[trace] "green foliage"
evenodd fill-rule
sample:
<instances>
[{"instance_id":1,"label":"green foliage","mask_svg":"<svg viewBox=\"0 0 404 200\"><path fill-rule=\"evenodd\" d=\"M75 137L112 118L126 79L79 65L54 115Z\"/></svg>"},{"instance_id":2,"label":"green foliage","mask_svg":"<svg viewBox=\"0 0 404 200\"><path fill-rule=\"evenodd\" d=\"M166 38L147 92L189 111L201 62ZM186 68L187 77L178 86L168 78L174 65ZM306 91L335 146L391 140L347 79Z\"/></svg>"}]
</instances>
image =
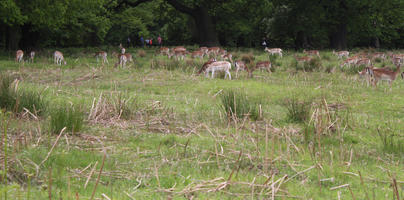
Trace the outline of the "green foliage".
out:
<instances>
[{"instance_id":1,"label":"green foliage","mask_svg":"<svg viewBox=\"0 0 404 200\"><path fill-rule=\"evenodd\" d=\"M257 120L260 117L257 103L253 102L247 98L246 94L242 92L233 90L224 90L220 96L221 104L221 108L223 109L227 116L229 120L241 120L247 117L253 120Z\"/></svg>"},{"instance_id":2,"label":"green foliage","mask_svg":"<svg viewBox=\"0 0 404 200\"><path fill-rule=\"evenodd\" d=\"M311 109L312 101L308 100L301 100L296 97L292 97L292 98L286 100L285 106L287 109L287 117L290 122L294 122L301 123L306 122L308 121L310 117L310 113Z\"/></svg>"},{"instance_id":3,"label":"green foliage","mask_svg":"<svg viewBox=\"0 0 404 200\"><path fill-rule=\"evenodd\" d=\"M382 145L382 149L386 152L388 153L392 153L400 155L404 155L404 141L403 136L396 132L398 130L393 131L388 127L384 127L382 128L378 127L377 130L379 136L379 140Z\"/></svg>"},{"instance_id":4,"label":"green foliage","mask_svg":"<svg viewBox=\"0 0 404 200\"><path fill-rule=\"evenodd\" d=\"M13 79L9 76L1 73L0 78L0 107L9 111L12 111L16 113L21 113L26 109L33 113L37 115L42 115L46 109L46 103L38 92L29 90L19 90L15 91L11 86Z\"/></svg>"},{"instance_id":5,"label":"green foliage","mask_svg":"<svg viewBox=\"0 0 404 200\"><path fill-rule=\"evenodd\" d=\"M50 129L51 133L59 134L58 133L66 126L66 130L72 132L72 133L76 133L80 131L84 123L84 115L82 111L80 111L80 108L74 108L73 106L67 105L58 105L50 111Z\"/></svg>"}]
</instances>

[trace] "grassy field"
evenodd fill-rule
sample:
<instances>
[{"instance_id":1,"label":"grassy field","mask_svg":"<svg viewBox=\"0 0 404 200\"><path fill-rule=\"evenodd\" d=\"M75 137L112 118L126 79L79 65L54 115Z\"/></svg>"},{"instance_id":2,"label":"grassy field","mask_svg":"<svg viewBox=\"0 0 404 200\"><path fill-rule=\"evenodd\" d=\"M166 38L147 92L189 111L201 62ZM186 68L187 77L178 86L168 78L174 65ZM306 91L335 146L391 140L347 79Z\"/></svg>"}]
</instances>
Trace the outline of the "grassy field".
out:
<instances>
[{"instance_id":1,"label":"grassy field","mask_svg":"<svg viewBox=\"0 0 404 200\"><path fill-rule=\"evenodd\" d=\"M195 75L204 62L187 58L183 61L170 60L163 56L155 55L155 49L146 49L144 53L138 49L127 49L135 58L134 63L129 63L126 68L113 68L115 60L109 55L110 64L101 65L89 54L97 49L63 49L68 65L58 66L52 63L51 50L38 52L35 63L16 64L11 54L3 53L0 59L1 85L0 89L1 121L1 178L0 199L366 199L404 199L404 193L404 94L402 78L397 78L391 90L387 83L380 83L377 88L367 87L366 82L358 77L357 72L361 67L351 69L338 67L342 62L328 50L320 52L322 58L304 66L295 62L293 56L304 54L286 51L283 58L270 57L274 67L273 73L256 71L251 79L243 71L237 80L232 70L232 80L223 79L224 73L213 79ZM256 61L269 60L268 55L262 51L250 49L232 49L233 56L239 59L245 54L253 54ZM376 67L388 66L395 69L389 60L375 60ZM234 111L229 113L228 106L232 107Z\"/></svg>"}]
</instances>

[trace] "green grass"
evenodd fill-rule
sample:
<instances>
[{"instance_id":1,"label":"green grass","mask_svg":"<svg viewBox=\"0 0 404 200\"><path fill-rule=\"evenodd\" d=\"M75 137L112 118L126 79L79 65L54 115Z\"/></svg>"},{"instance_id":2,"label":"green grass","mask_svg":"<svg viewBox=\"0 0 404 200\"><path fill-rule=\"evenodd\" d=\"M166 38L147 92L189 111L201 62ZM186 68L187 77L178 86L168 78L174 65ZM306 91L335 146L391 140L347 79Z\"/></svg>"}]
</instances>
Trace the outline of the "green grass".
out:
<instances>
[{"instance_id":1,"label":"green grass","mask_svg":"<svg viewBox=\"0 0 404 200\"><path fill-rule=\"evenodd\" d=\"M404 179L402 146L404 129L402 125L404 101L403 80L396 79L390 92L389 85L382 82L377 88L368 87L358 79L356 69L339 69L340 62L330 51L321 51L321 59L312 64L313 70L296 70L293 56L296 52L284 50L284 58L270 57L265 52L252 49L234 49L235 57L252 54L255 61L270 59L276 66L275 73L255 72L254 78L248 78L246 72L240 72L240 78L231 80L218 77L213 79L195 75L204 61L192 60L188 57L183 61L175 61L153 53L156 49L127 49L134 57L135 62L122 69L112 68L118 60L110 55L119 49L106 47L101 49L83 48L62 49L68 62L67 66L55 66L50 58L51 50L40 51L35 63L16 64L10 55L0 55L0 72L12 78L5 81L5 91L0 102L13 102L14 95L9 88L15 77L19 78L18 92L30 91L38 94L45 107L42 117L36 119L12 114L7 121L8 149L8 184L0 184L0 196L7 190L9 199L49 199L48 192L52 194L53 199L75 199L77 194L80 199L89 199L100 171L104 149L107 155L96 191L95 197L102 200L102 193L113 199L272 199L271 186L279 188L276 199L336 199L339 191L342 199L353 199L348 188L330 189L348 183L356 199L366 199L366 194L372 199L393 199L392 176L396 177L400 194L404 192L402 183ZM87 53L98 50L108 50L110 64L102 65ZM237 119L243 119L248 112L251 117L260 116L258 120L241 120L237 123L229 123L225 107L238 111ZM57 140L58 133L64 126L70 126L75 134L64 134ZM376 63L376 67L392 66L389 60ZM27 96L27 102L35 102L35 95ZM11 103L2 103L2 109L13 110L5 107ZM47 185L52 178L52 191ZM361 183L359 171L365 183ZM228 180L228 186L221 187ZM288 179L282 180L287 175Z\"/></svg>"},{"instance_id":2,"label":"green grass","mask_svg":"<svg viewBox=\"0 0 404 200\"><path fill-rule=\"evenodd\" d=\"M82 129L84 122L84 118L83 114L78 107L75 108L69 105L58 105L50 111L50 129L51 133L59 134L62 130L62 129L66 127L66 130L72 132L73 134L78 132Z\"/></svg>"}]
</instances>

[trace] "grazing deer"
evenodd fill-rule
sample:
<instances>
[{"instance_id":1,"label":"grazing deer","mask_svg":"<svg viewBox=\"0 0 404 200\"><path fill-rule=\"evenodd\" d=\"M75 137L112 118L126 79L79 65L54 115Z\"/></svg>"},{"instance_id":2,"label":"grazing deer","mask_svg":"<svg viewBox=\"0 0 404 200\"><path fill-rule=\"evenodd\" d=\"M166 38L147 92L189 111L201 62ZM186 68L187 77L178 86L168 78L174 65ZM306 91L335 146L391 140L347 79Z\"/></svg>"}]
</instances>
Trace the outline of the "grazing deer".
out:
<instances>
[{"instance_id":1,"label":"grazing deer","mask_svg":"<svg viewBox=\"0 0 404 200\"><path fill-rule=\"evenodd\" d=\"M399 57L393 57L392 59L392 63L397 66L398 65L402 64L403 63L403 59L402 59Z\"/></svg>"},{"instance_id":2,"label":"grazing deer","mask_svg":"<svg viewBox=\"0 0 404 200\"><path fill-rule=\"evenodd\" d=\"M257 62L254 68L253 68L248 71L249 73L249 77L252 77L252 74L255 70L260 69L265 69L267 72L272 73L271 70L271 68L272 66L270 61L260 61L262 62Z\"/></svg>"},{"instance_id":3,"label":"grazing deer","mask_svg":"<svg viewBox=\"0 0 404 200\"><path fill-rule=\"evenodd\" d=\"M232 63L233 63L232 58L232 54L228 53L227 54L221 55L221 59L224 61L228 61L227 60L231 62Z\"/></svg>"},{"instance_id":4,"label":"grazing deer","mask_svg":"<svg viewBox=\"0 0 404 200\"><path fill-rule=\"evenodd\" d=\"M214 78L214 75L215 71L223 71L227 74L225 74L225 78L228 76L231 81L231 75L230 71L231 67L231 63L230 63L226 61L208 61L208 62L204 64L198 74L202 73L204 71L207 78L210 71L211 73L212 71L211 78Z\"/></svg>"},{"instance_id":5,"label":"grazing deer","mask_svg":"<svg viewBox=\"0 0 404 200\"><path fill-rule=\"evenodd\" d=\"M24 53L22 50L17 50L16 53L16 59L15 57L16 62L22 62L23 61L23 57Z\"/></svg>"},{"instance_id":6,"label":"grazing deer","mask_svg":"<svg viewBox=\"0 0 404 200\"><path fill-rule=\"evenodd\" d=\"M96 51L95 56L97 60L97 64L99 61L99 57L103 58L102 59L102 64L107 63L109 64L107 57L107 53L104 51L99 51L101 52L97 52Z\"/></svg>"},{"instance_id":7,"label":"grazing deer","mask_svg":"<svg viewBox=\"0 0 404 200\"><path fill-rule=\"evenodd\" d=\"M335 50L333 50L333 54L338 56L339 59L343 59L341 58L343 57L346 56L344 57L349 57L349 51L341 51L335 52Z\"/></svg>"},{"instance_id":8,"label":"grazing deer","mask_svg":"<svg viewBox=\"0 0 404 200\"><path fill-rule=\"evenodd\" d=\"M126 66L127 59L128 60L126 55L124 54L119 54L118 58L118 60L119 58L118 63L115 64L115 67L117 67L117 65L120 65L122 69L123 68Z\"/></svg>"},{"instance_id":9,"label":"grazing deer","mask_svg":"<svg viewBox=\"0 0 404 200\"><path fill-rule=\"evenodd\" d=\"M185 57L187 53L186 50L176 50L174 51L174 55L176 59L177 60L184 60Z\"/></svg>"},{"instance_id":10,"label":"grazing deer","mask_svg":"<svg viewBox=\"0 0 404 200\"><path fill-rule=\"evenodd\" d=\"M176 46L178 47L174 47L172 50L173 52L178 51L184 51L185 53L186 49L186 48L182 46Z\"/></svg>"},{"instance_id":11,"label":"grazing deer","mask_svg":"<svg viewBox=\"0 0 404 200\"><path fill-rule=\"evenodd\" d=\"M361 65L370 66L371 64L371 60L367 58L364 58L357 60L355 64L355 65L360 66Z\"/></svg>"},{"instance_id":12,"label":"grazing deer","mask_svg":"<svg viewBox=\"0 0 404 200\"><path fill-rule=\"evenodd\" d=\"M133 59L132 55L130 53L126 53L124 54L127 59L127 62L134 62Z\"/></svg>"},{"instance_id":13,"label":"grazing deer","mask_svg":"<svg viewBox=\"0 0 404 200\"><path fill-rule=\"evenodd\" d=\"M238 78L238 72L241 71L245 71L249 72L249 70L244 61L240 60L236 60L234 63L236 71L236 78Z\"/></svg>"},{"instance_id":14,"label":"grazing deer","mask_svg":"<svg viewBox=\"0 0 404 200\"><path fill-rule=\"evenodd\" d=\"M373 54L372 55L372 59L374 59L379 58L384 60L386 57L387 56L383 53L381 52L377 52Z\"/></svg>"},{"instance_id":15,"label":"grazing deer","mask_svg":"<svg viewBox=\"0 0 404 200\"><path fill-rule=\"evenodd\" d=\"M388 81L390 86L390 91L392 88L392 83L396 78L398 73L399 75L400 71L400 65L398 65L395 71L389 70L391 69L382 68L378 69L374 68L368 68L368 73L371 75L373 84L376 88L377 86L378 81L383 80L384 80Z\"/></svg>"},{"instance_id":16,"label":"grazing deer","mask_svg":"<svg viewBox=\"0 0 404 200\"><path fill-rule=\"evenodd\" d=\"M200 51L202 51L204 55L204 56L208 54L208 48L206 47L200 47Z\"/></svg>"},{"instance_id":17,"label":"grazing deer","mask_svg":"<svg viewBox=\"0 0 404 200\"><path fill-rule=\"evenodd\" d=\"M312 57L305 56L303 57L298 57L294 56L296 61L299 63L301 63L310 62L312 59Z\"/></svg>"},{"instance_id":18,"label":"grazing deer","mask_svg":"<svg viewBox=\"0 0 404 200\"><path fill-rule=\"evenodd\" d=\"M345 60L340 66L341 68L345 66L346 64L349 68L350 67L352 63L354 66L357 62L359 58L356 56L352 56L354 57L350 57Z\"/></svg>"},{"instance_id":19,"label":"grazing deer","mask_svg":"<svg viewBox=\"0 0 404 200\"><path fill-rule=\"evenodd\" d=\"M208 48L208 55L210 56L214 56L212 57L217 58L218 53L219 55L220 47L210 47L212 48Z\"/></svg>"},{"instance_id":20,"label":"grazing deer","mask_svg":"<svg viewBox=\"0 0 404 200\"><path fill-rule=\"evenodd\" d=\"M319 57L320 59L320 55L318 50L312 50L306 51L304 48L303 53L306 53L308 55L315 55Z\"/></svg>"},{"instance_id":21,"label":"grazing deer","mask_svg":"<svg viewBox=\"0 0 404 200\"><path fill-rule=\"evenodd\" d=\"M54 60L55 64L60 65L62 64L62 60L64 64L65 65L67 64L65 60L64 61L64 57L63 54L59 51L55 51L54 54Z\"/></svg>"},{"instance_id":22,"label":"grazing deer","mask_svg":"<svg viewBox=\"0 0 404 200\"><path fill-rule=\"evenodd\" d=\"M359 77L360 79L365 78L365 79L367 83L368 88L371 83L372 79L370 72L371 72L370 70L374 69L378 70L382 69L387 70L389 69L387 67L379 68L375 68L372 66L367 66L369 67L365 67L362 71L358 71Z\"/></svg>"},{"instance_id":23,"label":"grazing deer","mask_svg":"<svg viewBox=\"0 0 404 200\"><path fill-rule=\"evenodd\" d=\"M166 47L161 47L160 50L160 54L163 55L168 55L170 51L170 49Z\"/></svg>"},{"instance_id":24,"label":"grazing deer","mask_svg":"<svg viewBox=\"0 0 404 200\"><path fill-rule=\"evenodd\" d=\"M272 55L277 54L282 58L282 49L278 48L272 48L270 49L266 47L265 48L264 52L265 51Z\"/></svg>"},{"instance_id":25,"label":"grazing deer","mask_svg":"<svg viewBox=\"0 0 404 200\"><path fill-rule=\"evenodd\" d=\"M196 51L192 52L191 57L192 58L197 58L198 57L202 60L204 56L204 51L203 53L200 49L199 51Z\"/></svg>"}]
</instances>

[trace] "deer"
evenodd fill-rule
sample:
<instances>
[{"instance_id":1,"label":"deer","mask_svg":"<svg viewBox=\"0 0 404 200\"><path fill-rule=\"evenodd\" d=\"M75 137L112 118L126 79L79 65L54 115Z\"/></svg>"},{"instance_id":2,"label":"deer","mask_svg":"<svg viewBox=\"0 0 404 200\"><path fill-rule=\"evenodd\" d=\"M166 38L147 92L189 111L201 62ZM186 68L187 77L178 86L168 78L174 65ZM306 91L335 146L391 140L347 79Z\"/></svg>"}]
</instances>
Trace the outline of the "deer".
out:
<instances>
[{"instance_id":1,"label":"deer","mask_svg":"<svg viewBox=\"0 0 404 200\"><path fill-rule=\"evenodd\" d=\"M358 71L359 77L360 78L365 78L367 83L368 88L371 83L371 77L372 79L370 72L370 70L374 69L378 70L381 69L388 70L388 68L387 67L379 68L375 68L373 66L369 66L365 67L362 71Z\"/></svg>"},{"instance_id":2,"label":"deer","mask_svg":"<svg viewBox=\"0 0 404 200\"><path fill-rule=\"evenodd\" d=\"M403 59L399 57L393 57L392 59L392 63L397 66L398 65L399 65L403 63Z\"/></svg>"},{"instance_id":3,"label":"deer","mask_svg":"<svg viewBox=\"0 0 404 200\"><path fill-rule=\"evenodd\" d=\"M372 59L374 59L379 58L384 60L386 57L387 56L383 53L381 52L377 52L373 54L372 55Z\"/></svg>"},{"instance_id":4,"label":"deer","mask_svg":"<svg viewBox=\"0 0 404 200\"><path fill-rule=\"evenodd\" d=\"M95 56L97 60L97 64L99 61L99 57L103 58L102 59L102 64L107 63L109 64L107 57L107 52L103 51L98 51L100 52L97 52L96 51Z\"/></svg>"},{"instance_id":5,"label":"deer","mask_svg":"<svg viewBox=\"0 0 404 200\"><path fill-rule=\"evenodd\" d=\"M249 73L249 77L252 77L252 74L255 70L260 69L265 69L267 72L272 73L271 70L272 65L270 61L260 61L262 62L257 62L255 66L255 67L248 71Z\"/></svg>"},{"instance_id":6,"label":"deer","mask_svg":"<svg viewBox=\"0 0 404 200\"><path fill-rule=\"evenodd\" d=\"M364 58L357 60L355 64L355 65L360 66L361 65L370 66L371 64L371 60L367 58Z\"/></svg>"},{"instance_id":7,"label":"deer","mask_svg":"<svg viewBox=\"0 0 404 200\"><path fill-rule=\"evenodd\" d=\"M220 47L210 47L212 48L208 48L208 50L207 54L209 55L213 55L214 58L216 58L219 53L220 49Z\"/></svg>"},{"instance_id":8,"label":"deer","mask_svg":"<svg viewBox=\"0 0 404 200\"><path fill-rule=\"evenodd\" d=\"M168 55L170 51L170 49L166 47L161 47L160 50L160 54L163 55Z\"/></svg>"},{"instance_id":9,"label":"deer","mask_svg":"<svg viewBox=\"0 0 404 200\"><path fill-rule=\"evenodd\" d=\"M121 54L124 54L126 50L126 49L122 47L121 50Z\"/></svg>"},{"instance_id":10,"label":"deer","mask_svg":"<svg viewBox=\"0 0 404 200\"><path fill-rule=\"evenodd\" d=\"M350 57L345 60L340 66L341 68L345 66L346 65L348 65L349 68L351 65L352 64L356 64L359 58L356 56L352 56L354 57Z\"/></svg>"},{"instance_id":11,"label":"deer","mask_svg":"<svg viewBox=\"0 0 404 200\"><path fill-rule=\"evenodd\" d=\"M229 53L225 53L227 54L221 55L221 59L224 61L228 61L227 60L231 62L232 63L233 63L232 56L233 55Z\"/></svg>"},{"instance_id":12,"label":"deer","mask_svg":"<svg viewBox=\"0 0 404 200\"><path fill-rule=\"evenodd\" d=\"M118 63L115 64L115 68L116 67L119 65L122 67L120 68L124 68L126 65L127 60L128 62L127 56L124 54L119 54L118 57L119 61L118 59Z\"/></svg>"},{"instance_id":13,"label":"deer","mask_svg":"<svg viewBox=\"0 0 404 200\"><path fill-rule=\"evenodd\" d=\"M35 51L31 51L30 53L29 51L29 59L31 63L34 63L35 53Z\"/></svg>"},{"instance_id":14,"label":"deer","mask_svg":"<svg viewBox=\"0 0 404 200\"><path fill-rule=\"evenodd\" d=\"M208 48L206 47L200 47L200 49L199 50L203 52L204 56L208 54Z\"/></svg>"},{"instance_id":15,"label":"deer","mask_svg":"<svg viewBox=\"0 0 404 200\"><path fill-rule=\"evenodd\" d=\"M312 50L306 51L304 48L303 53L306 53L308 55L315 55L319 57L320 59L320 55L318 50Z\"/></svg>"},{"instance_id":16,"label":"deer","mask_svg":"<svg viewBox=\"0 0 404 200\"><path fill-rule=\"evenodd\" d=\"M17 50L16 52L16 56L15 61L18 62L22 62L23 61L23 57L24 53L22 50Z\"/></svg>"},{"instance_id":17,"label":"deer","mask_svg":"<svg viewBox=\"0 0 404 200\"><path fill-rule=\"evenodd\" d=\"M193 51L191 55L191 58L197 58L198 57L202 60L204 56L204 52L200 51L202 50L196 50L198 51Z\"/></svg>"},{"instance_id":18,"label":"deer","mask_svg":"<svg viewBox=\"0 0 404 200\"><path fill-rule=\"evenodd\" d=\"M204 71L207 78L210 71L211 73L212 71L211 78L214 78L214 75L215 71L224 71L225 73L225 78L228 76L231 81L231 75L230 71L231 67L231 63L230 63L226 61L207 61L202 67L198 74L202 73Z\"/></svg>"},{"instance_id":19,"label":"deer","mask_svg":"<svg viewBox=\"0 0 404 200\"><path fill-rule=\"evenodd\" d=\"M186 48L183 46L176 46L178 47L174 47L172 50L173 52L178 51L186 51Z\"/></svg>"},{"instance_id":20,"label":"deer","mask_svg":"<svg viewBox=\"0 0 404 200\"><path fill-rule=\"evenodd\" d=\"M274 48L268 49L270 48L265 47L264 51L265 51L272 55L277 54L282 58L282 49L278 48Z\"/></svg>"},{"instance_id":21,"label":"deer","mask_svg":"<svg viewBox=\"0 0 404 200\"><path fill-rule=\"evenodd\" d=\"M384 80L388 81L390 86L390 91L392 88L392 84L395 79L396 79L397 75L398 74L400 73L400 69L401 65L398 65L396 69L396 70L393 71L389 69L385 68L378 68L380 69L374 68L368 68L368 72L370 75L372 79L372 82L375 87L377 87L377 85L378 81L383 80Z\"/></svg>"},{"instance_id":22,"label":"deer","mask_svg":"<svg viewBox=\"0 0 404 200\"><path fill-rule=\"evenodd\" d=\"M333 50L333 54L337 56L338 56L339 59L343 59L341 58L343 57L346 56L344 57L349 57L349 51L341 51L335 52L335 50Z\"/></svg>"},{"instance_id":23,"label":"deer","mask_svg":"<svg viewBox=\"0 0 404 200\"><path fill-rule=\"evenodd\" d=\"M245 71L249 72L249 70L244 61L240 60L236 60L234 63L236 71L236 78L238 78L238 72L241 71Z\"/></svg>"},{"instance_id":24,"label":"deer","mask_svg":"<svg viewBox=\"0 0 404 200\"><path fill-rule=\"evenodd\" d=\"M220 49L218 53L219 56L222 57L227 54L227 50L223 49Z\"/></svg>"},{"instance_id":25,"label":"deer","mask_svg":"<svg viewBox=\"0 0 404 200\"><path fill-rule=\"evenodd\" d=\"M65 60L64 61L64 57L63 54L59 51L55 51L54 54L54 60L55 64L60 65L62 64L62 60L64 64L65 65L67 64Z\"/></svg>"},{"instance_id":26,"label":"deer","mask_svg":"<svg viewBox=\"0 0 404 200\"><path fill-rule=\"evenodd\" d=\"M186 50L176 50L174 51L174 55L176 59L177 60L184 60L185 57L187 53Z\"/></svg>"},{"instance_id":27,"label":"deer","mask_svg":"<svg viewBox=\"0 0 404 200\"><path fill-rule=\"evenodd\" d=\"M306 56L302 57L298 57L294 56L297 62L300 63L310 62L312 59L311 57Z\"/></svg>"}]
</instances>

